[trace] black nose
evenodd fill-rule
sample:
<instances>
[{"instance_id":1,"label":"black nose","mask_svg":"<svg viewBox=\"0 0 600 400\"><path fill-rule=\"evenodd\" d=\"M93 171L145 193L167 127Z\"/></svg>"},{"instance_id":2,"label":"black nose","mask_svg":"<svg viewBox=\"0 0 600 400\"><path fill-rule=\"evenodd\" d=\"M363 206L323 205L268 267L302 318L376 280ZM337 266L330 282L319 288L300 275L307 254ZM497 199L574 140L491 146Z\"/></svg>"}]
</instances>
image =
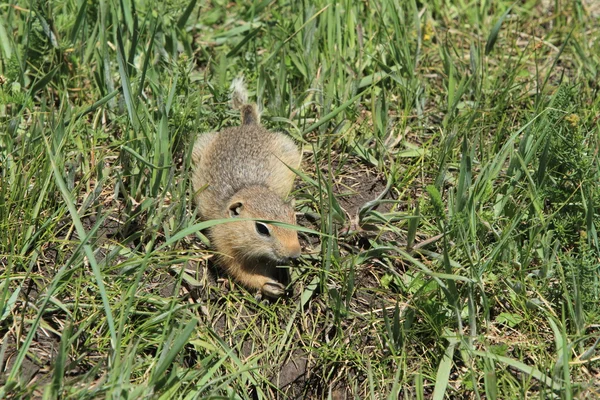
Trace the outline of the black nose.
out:
<instances>
[{"instance_id":1,"label":"black nose","mask_svg":"<svg viewBox=\"0 0 600 400\"><path fill-rule=\"evenodd\" d=\"M299 259L301 254L299 253L293 253L295 254L291 254L285 257L280 261L284 262L286 264L290 264L294 263Z\"/></svg>"}]
</instances>

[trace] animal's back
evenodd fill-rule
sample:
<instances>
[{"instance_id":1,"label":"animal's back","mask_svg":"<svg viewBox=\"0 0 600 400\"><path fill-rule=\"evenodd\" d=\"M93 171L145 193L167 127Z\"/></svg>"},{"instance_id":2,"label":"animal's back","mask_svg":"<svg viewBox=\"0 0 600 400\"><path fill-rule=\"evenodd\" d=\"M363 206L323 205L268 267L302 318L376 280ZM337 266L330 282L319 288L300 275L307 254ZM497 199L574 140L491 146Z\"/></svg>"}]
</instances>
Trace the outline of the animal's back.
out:
<instances>
[{"instance_id":1,"label":"animal's back","mask_svg":"<svg viewBox=\"0 0 600 400\"><path fill-rule=\"evenodd\" d=\"M287 167L298 168L301 160L301 154L292 139L283 133L270 131L257 124L245 124L238 127L225 129L217 133L210 133L203 139L198 140L194 148L194 162L196 166L194 173L194 187L199 188L209 185L197 194L196 201L200 206L201 218L206 219L225 217L218 214L224 203L240 190L247 187L257 185L267 187L284 199L291 191L295 174Z\"/></svg>"}]
</instances>

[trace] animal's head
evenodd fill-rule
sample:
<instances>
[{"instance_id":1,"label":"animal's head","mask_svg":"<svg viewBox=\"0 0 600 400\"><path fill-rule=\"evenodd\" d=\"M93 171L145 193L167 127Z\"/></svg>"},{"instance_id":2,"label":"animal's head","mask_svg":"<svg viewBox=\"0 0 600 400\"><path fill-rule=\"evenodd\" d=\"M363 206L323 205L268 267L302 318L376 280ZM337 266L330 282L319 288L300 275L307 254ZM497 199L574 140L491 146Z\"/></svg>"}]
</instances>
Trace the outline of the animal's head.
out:
<instances>
[{"instance_id":1,"label":"animal's head","mask_svg":"<svg viewBox=\"0 0 600 400\"><path fill-rule=\"evenodd\" d=\"M264 187L251 187L242 190L235 194L228 204L225 213L228 218L241 219L237 222L229 223L236 236L233 251L236 256L248 260L264 259L274 263L284 264L299 257L301 252L297 231L286 227L259 221L245 221L251 218L279 222L295 226L296 221L293 203L282 200L275 193Z\"/></svg>"}]
</instances>

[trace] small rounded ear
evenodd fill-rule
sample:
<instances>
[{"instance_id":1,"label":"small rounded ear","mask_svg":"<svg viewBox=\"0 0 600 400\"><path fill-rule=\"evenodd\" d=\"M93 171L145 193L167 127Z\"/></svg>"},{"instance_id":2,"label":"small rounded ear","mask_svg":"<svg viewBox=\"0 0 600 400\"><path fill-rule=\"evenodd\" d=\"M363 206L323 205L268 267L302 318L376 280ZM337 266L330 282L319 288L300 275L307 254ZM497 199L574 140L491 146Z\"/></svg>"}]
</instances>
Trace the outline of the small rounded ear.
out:
<instances>
[{"instance_id":1,"label":"small rounded ear","mask_svg":"<svg viewBox=\"0 0 600 400\"><path fill-rule=\"evenodd\" d=\"M294 198L292 198L287 201L287 203L291 206L289 207L295 208L296 203Z\"/></svg>"},{"instance_id":2,"label":"small rounded ear","mask_svg":"<svg viewBox=\"0 0 600 400\"><path fill-rule=\"evenodd\" d=\"M235 217L239 216L242 210L243 206L244 205L240 202L235 202L229 205L229 213L230 217Z\"/></svg>"}]
</instances>

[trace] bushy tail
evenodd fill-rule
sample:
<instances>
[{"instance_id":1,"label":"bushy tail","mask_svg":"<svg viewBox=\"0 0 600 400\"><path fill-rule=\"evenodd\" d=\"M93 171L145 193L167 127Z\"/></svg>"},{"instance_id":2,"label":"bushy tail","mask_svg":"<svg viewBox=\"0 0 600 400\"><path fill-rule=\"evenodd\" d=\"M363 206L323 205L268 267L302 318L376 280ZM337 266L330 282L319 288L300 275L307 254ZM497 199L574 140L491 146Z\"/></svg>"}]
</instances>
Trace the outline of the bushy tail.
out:
<instances>
[{"instance_id":1,"label":"bushy tail","mask_svg":"<svg viewBox=\"0 0 600 400\"><path fill-rule=\"evenodd\" d=\"M242 125L260 124L260 116L256 103L248 103L248 93L243 78L237 78L232 81L231 88L231 98L233 109L239 109L241 114Z\"/></svg>"}]
</instances>

